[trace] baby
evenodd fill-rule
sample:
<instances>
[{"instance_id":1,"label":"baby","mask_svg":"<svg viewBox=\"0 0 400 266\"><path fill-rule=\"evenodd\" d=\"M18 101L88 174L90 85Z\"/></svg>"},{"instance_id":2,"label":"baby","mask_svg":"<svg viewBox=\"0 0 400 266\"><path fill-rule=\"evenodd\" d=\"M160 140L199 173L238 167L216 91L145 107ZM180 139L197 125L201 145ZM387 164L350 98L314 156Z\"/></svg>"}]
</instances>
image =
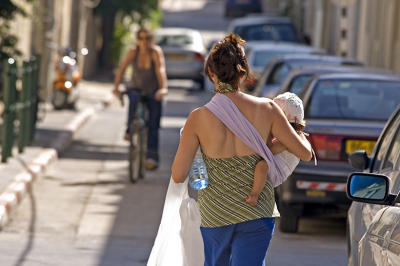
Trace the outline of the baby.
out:
<instances>
[{"instance_id":1,"label":"baby","mask_svg":"<svg viewBox=\"0 0 400 266\"><path fill-rule=\"evenodd\" d=\"M287 92L277 96L272 100L283 110L289 122L300 135L301 130L305 127L303 103L301 99L294 93ZM282 161L284 166L282 170L283 170L287 179L299 163L299 158L289 152L285 146L277 140L273 140L272 144L268 145L276 160ZM258 198L265 185L267 177L268 166L265 160L261 160L256 166L254 174L254 179L251 193L245 197L246 202L254 206L257 204Z\"/></svg>"}]
</instances>

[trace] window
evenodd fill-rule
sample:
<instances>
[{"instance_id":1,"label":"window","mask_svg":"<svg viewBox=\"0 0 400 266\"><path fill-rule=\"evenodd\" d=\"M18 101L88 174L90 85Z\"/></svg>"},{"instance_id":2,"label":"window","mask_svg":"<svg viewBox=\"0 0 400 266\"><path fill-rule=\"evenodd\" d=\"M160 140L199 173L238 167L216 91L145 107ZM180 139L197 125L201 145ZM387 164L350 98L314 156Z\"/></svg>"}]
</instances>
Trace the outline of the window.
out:
<instances>
[{"instance_id":1,"label":"window","mask_svg":"<svg viewBox=\"0 0 400 266\"><path fill-rule=\"evenodd\" d=\"M288 64L282 63L275 68L271 78L271 79L272 80L265 85L274 84L278 84L278 85L282 83L284 79L290 71Z\"/></svg>"},{"instance_id":2,"label":"window","mask_svg":"<svg viewBox=\"0 0 400 266\"><path fill-rule=\"evenodd\" d=\"M281 24L272 24L258 24L237 26L233 31L247 41L260 40L270 40L292 42L298 42L297 36L293 26L290 24L285 23Z\"/></svg>"},{"instance_id":3,"label":"window","mask_svg":"<svg viewBox=\"0 0 400 266\"><path fill-rule=\"evenodd\" d=\"M155 41L158 45L163 46L170 46L179 47L188 45L193 44L193 39L191 36L185 35L156 35L155 37Z\"/></svg>"},{"instance_id":4,"label":"window","mask_svg":"<svg viewBox=\"0 0 400 266\"><path fill-rule=\"evenodd\" d=\"M387 156L383 164L382 170L386 170L384 169L390 170L394 169L394 168L395 164L399 157L400 153L400 127L398 127L396 134L394 137L390 147L388 150ZM400 169L395 169L396 170L400 170Z\"/></svg>"},{"instance_id":5,"label":"window","mask_svg":"<svg viewBox=\"0 0 400 266\"><path fill-rule=\"evenodd\" d=\"M304 75L300 75L295 78L292 82L290 86L289 91L298 95L299 95L302 90L304 86L309 80L312 76L311 74L306 74Z\"/></svg>"},{"instance_id":6,"label":"window","mask_svg":"<svg viewBox=\"0 0 400 266\"><path fill-rule=\"evenodd\" d=\"M398 114L396 119L392 120L392 122L387 129L384 136L383 137L379 146L376 147L379 149L376 154L375 159L372 170L372 172L379 172L383 160L385 156L388 152L389 146L395 132L399 125L400 120L399 117L400 115Z\"/></svg>"},{"instance_id":7,"label":"window","mask_svg":"<svg viewBox=\"0 0 400 266\"><path fill-rule=\"evenodd\" d=\"M400 82L396 82L376 80L357 80L333 79L331 80L325 79L318 82L313 91L311 99L311 103L308 107L308 113L311 118L351 119L358 120L365 120L386 121L396 108L400 100Z\"/></svg>"}]
</instances>

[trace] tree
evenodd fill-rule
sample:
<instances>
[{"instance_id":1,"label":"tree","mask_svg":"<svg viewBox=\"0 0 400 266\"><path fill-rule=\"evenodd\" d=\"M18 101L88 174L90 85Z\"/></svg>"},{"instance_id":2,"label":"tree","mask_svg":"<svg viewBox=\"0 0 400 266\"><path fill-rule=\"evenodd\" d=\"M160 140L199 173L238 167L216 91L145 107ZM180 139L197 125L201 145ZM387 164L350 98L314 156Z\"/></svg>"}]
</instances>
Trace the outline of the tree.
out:
<instances>
[{"instance_id":1,"label":"tree","mask_svg":"<svg viewBox=\"0 0 400 266\"><path fill-rule=\"evenodd\" d=\"M116 17L119 12L126 16L137 17L133 14L139 14L137 23L140 24L151 16L152 12L158 9L158 0L137 0L133 1L119 0L102 0L97 8L96 6L95 12L101 16L102 22L101 30L102 40L102 44L99 57L100 65L103 69L107 71L111 71L113 67L113 62L111 58L111 43L113 38L113 34L116 24Z\"/></svg>"},{"instance_id":2,"label":"tree","mask_svg":"<svg viewBox=\"0 0 400 266\"><path fill-rule=\"evenodd\" d=\"M15 4L10 0L0 0L0 100L3 96L2 71L3 64L3 60L11 57L20 56L21 52L15 47L18 41L18 37L11 33L10 23L17 13L21 15L26 16L25 12L22 8ZM26 0L25 1L30 2L33 0Z\"/></svg>"},{"instance_id":3,"label":"tree","mask_svg":"<svg viewBox=\"0 0 400 266\"><path fill-rule=\"evenodd\" d=\"M2 60L9 57L22 55L21 52L15 48L18 40L16 36L10 32L10 23L17 13L21 15L26 16L25 12L22 8L15 4L10 0L1 0L0 3L0 60ZM30 2L33 0L24 0Z\"/></svg>"}]
</instances>

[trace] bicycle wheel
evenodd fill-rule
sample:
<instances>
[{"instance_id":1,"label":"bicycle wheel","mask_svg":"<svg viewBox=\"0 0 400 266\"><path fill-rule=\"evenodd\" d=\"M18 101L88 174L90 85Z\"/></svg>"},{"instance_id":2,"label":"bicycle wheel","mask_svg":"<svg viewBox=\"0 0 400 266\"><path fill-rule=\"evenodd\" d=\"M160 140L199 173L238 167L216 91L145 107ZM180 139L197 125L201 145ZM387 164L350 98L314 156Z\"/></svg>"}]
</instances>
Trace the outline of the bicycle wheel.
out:
<instances>
[{"instance_id":1,"label":"bicycle wheel","mask_svg":"<svg viewBox=\"0 0 400 266\"><path fill-rule=\"evenodd\" d=\"M129 159L129 178L132 183L135 183L138 179L143 177L143 170L144 144L143 146L144 140L143 141L144 136L143 129L135 129L137 130L132 130L132 132L130 135L129 156L128 161Z\"/></svg>"},{"instance_id":2,"label":"bicycle wheel","mask_svg":"<svg viewBox=\"0 0 400 266\"><path fill-rule=\"evenodd\" d=\"M141 139L140 146L141 144L140 163L139 174L139 178L143 179L145 176L144 166L145 164L147 149L147 128L143 127L141 131Z\"/></svg>"}]
</instances>

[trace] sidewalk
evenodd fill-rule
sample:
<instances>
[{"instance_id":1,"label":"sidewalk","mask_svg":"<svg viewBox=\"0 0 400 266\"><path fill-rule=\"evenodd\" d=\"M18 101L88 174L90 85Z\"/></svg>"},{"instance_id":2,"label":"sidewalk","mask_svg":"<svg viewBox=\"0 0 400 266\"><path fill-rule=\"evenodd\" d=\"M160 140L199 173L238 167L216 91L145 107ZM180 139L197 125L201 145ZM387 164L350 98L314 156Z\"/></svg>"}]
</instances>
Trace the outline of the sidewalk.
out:
<instances>
[{"instance_id":1,"label":"sidewalk","mask_svg":"<svg viewBox=\"0 0 400 266\"><path fill-rule=\"evenodd\" d=\"M14 211L36 179L45 172L48 165L55 161L60 153L61 153L69 146L73 139L74 135L99 109L107 107L113 99L111 92L111 84L109 83L83 81L79 84L80 98L77 105L77 110L46 110L43 121L38 122L34 141L32 146L26 147L22 154L18 154L16 148L13 152L13 157L9 158L8 163L0 163L0 230L8 223Z\"/></svg>"}]
</instances>

